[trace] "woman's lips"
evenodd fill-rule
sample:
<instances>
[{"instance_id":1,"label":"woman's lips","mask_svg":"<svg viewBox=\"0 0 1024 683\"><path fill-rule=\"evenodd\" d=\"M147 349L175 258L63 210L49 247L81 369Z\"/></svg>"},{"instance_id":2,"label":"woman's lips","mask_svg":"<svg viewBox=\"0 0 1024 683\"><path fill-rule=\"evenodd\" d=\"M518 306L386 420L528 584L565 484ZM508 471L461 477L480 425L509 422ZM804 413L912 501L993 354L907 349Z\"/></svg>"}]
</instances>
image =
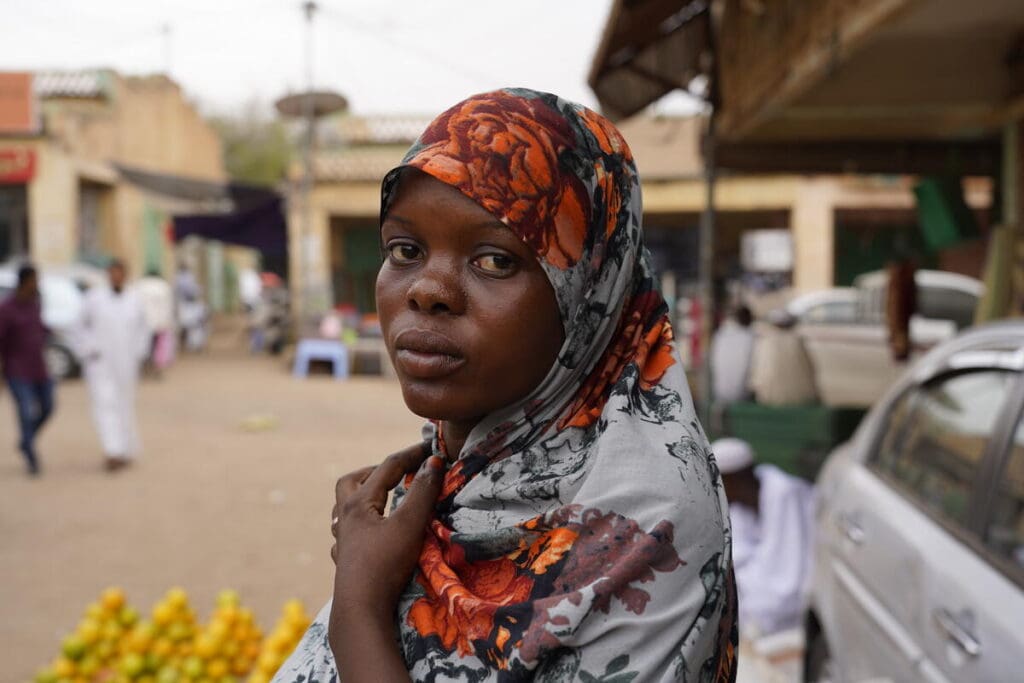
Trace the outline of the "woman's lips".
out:
<instances>
[{"instance_id":1,"label":"woman's lips","mask_svg":"<svg viewBox=\"0 0 1024 683\"><path fill-rule=\"evenodd\" d=\"M416 379L440 379L453 373L465 364L465 359L459 358L445 354L415 351L408 349L399 349L396 353L396 363L405 374Z\"/></svg>"},{"instance_id":2,"label":"woman's lips","mask_svg":"<svg viewBox=\"0 0 1024 683\"><path fill-rule=\"evenodd\" d=\"M416 379L438 379L450 375L465 365L466 361L459 346L446 337L437 333L424 330L411 329L402 331L395 339L395 361L400 370L406 375Z\"/></svg>"}]
</instances>

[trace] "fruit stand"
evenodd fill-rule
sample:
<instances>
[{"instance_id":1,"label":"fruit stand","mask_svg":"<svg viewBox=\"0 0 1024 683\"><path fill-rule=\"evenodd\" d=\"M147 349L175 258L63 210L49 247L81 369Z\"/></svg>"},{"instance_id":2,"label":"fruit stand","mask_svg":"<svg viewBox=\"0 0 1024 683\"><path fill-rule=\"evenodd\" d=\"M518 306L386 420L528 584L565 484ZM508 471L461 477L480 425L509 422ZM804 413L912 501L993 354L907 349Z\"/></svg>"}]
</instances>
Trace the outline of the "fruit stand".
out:
<instances>
[{"instance_id":1,"label":"fruit stand","mask_svg":"<svg viewBox=\"0 0 1024 683\"><path fill-rule=\"evenodd\" d=\"M293 650L310 624L310 619L301 603L295 600L286 602L275 628L266 637L256 622L253 612L243 606L239 594L232 590L223 590L218 596L212 613L205 623L199 621L186 592L180 588L171 588L145 618L127 601L124 590L109 587L85 611L76 629L63 640L60 655L48 666L38 672L35 683L267 683Z\"/></svg>"}]
</instances>

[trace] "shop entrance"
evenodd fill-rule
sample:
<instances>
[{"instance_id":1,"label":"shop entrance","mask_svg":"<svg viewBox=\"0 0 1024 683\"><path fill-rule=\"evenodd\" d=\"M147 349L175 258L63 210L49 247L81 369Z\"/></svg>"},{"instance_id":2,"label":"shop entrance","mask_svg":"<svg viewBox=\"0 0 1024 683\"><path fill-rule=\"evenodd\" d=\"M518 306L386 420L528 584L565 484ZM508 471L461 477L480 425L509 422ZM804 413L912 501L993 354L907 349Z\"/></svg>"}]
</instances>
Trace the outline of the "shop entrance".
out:
<instances>
[{"instance_id":1,"label":"shop entrance","mask_svg":"<svg viewBox=\"0 0 1024 683\"><path fill-rule=\"evenodd\" d=\"M10 259L27 255L29 251L28 230L28 213L27 190L25 184L12 184L10 185L0 185L0 261L5 261Z\"/></svg>"}]
</instances>

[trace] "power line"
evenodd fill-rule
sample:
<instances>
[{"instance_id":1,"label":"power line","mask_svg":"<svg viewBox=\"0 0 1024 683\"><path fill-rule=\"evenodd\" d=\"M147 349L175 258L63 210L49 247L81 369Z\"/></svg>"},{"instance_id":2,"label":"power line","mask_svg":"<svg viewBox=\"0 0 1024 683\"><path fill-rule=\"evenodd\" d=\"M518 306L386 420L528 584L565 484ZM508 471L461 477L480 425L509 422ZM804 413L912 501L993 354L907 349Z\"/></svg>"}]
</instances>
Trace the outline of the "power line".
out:
<instances>
[{"instance_id":1,"label":"power line","mask_svg":"<svg viewBox=\"0 0 1024 683\"><path fill-rule=\"evenodd\" d=\"M368 35L384 43L415 56L425 59L452 72L470 81L480 84L489 85L494 83L498 80L486 74L466 68L428 50L416 45L397 40L393 37L379 28L353 16L326 5L321 5L324 16L344 30L351 31L358 29L360 35Z\"/></svg>"}]
</instances>

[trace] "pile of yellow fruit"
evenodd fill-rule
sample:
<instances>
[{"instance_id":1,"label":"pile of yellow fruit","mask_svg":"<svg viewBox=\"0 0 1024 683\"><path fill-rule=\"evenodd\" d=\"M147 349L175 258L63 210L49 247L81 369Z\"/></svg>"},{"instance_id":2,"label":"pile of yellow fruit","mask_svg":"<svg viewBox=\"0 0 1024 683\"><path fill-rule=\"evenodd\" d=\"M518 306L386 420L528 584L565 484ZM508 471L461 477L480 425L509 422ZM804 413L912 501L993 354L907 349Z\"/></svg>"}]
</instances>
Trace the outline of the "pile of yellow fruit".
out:
<instances>
[{"instance_id":1,"label":"pile of yellow fruit","mask_svg":"<svg viewBox=\"0 0 1024 683\"><path fill-rule=\"evenodd\" d=\"M184 590L174 587L154 606L149 620L141 619L138 611L129 605L121 588L107 588L97 602L89 605L75 631L63 640L61 656L36 675L35 683L243 683L267 683L296 646L311 621L300 601L292 600L285 604L279 622L265 640L251 610L243 607L238 592L224 589L217 597L215 608L207 624L200 624Z\"/></svg>"}]
</instances>

